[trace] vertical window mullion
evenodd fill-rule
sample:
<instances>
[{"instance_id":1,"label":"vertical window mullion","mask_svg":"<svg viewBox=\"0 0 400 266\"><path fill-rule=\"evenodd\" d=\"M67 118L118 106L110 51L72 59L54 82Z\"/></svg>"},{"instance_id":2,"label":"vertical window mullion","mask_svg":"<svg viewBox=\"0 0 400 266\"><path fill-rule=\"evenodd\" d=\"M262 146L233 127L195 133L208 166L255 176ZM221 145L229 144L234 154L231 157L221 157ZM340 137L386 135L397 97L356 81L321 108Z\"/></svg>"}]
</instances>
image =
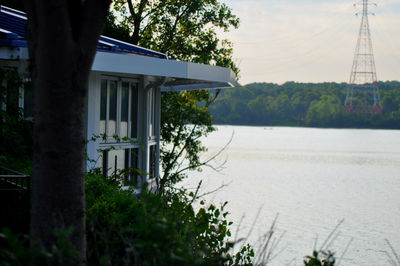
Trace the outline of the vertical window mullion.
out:
<instances>
[{"instance_id":1,"label":"vertical window mullion","mask_svg":"<svg viewBox=\"0 0 400 266\"><path fill-rule=\"evenodd\" d=\"M152 88L150 88L147 93L148 98L147 103L147 107L148 119L147 117L148 137L150 138L152 134L151 135L152 127L152 122L151 117L152 119Z\"/></svg>"},{"instance_id":2,"label":"vertical window mullion","mask_svg":"<svg viewBox=\"0 0 400 266\"><path fill-rule=\"evenodd\" d=\"M155 123L156 111L156 88L153 88L152 99L152 121L153 127L152 132L152 136L155 137L155 131L156 127Z\"/></svg>"},{"instance_id":3,"label":"vertical window mullion","mask_svg":"<svg viewBox=\"0 0 400 266\"><path fill-rule=\"evenodd\" d=\"M107 89L106 98L107 96L106 105L106 115L105 132L107 140L109 138L108 133L109 121L109 117L110 109L109 111L110 105L110 83L107 79Z\"/></svg>"}]
</instances>

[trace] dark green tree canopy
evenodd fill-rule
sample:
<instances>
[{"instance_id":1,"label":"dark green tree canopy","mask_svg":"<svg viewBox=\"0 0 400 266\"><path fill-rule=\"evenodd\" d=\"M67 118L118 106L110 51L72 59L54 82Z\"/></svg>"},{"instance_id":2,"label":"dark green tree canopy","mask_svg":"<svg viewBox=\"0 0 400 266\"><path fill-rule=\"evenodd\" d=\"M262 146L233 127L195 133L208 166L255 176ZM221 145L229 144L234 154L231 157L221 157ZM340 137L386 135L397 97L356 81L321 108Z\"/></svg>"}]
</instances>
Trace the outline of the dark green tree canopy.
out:
<instances>
[{"instance_id":1,"label":"dark green tree canopy","mask_svg":"<svg viewBox=\"0 0 400 266\"><path fill-rule=\"evenodd\" d=\"M223 91L221 95L210 108L214 123L221 124L258 125L265 126L303 126L349 128L400 128L400 82L393 82L379 82L380 93L383 111L382 115L361 114L350 114L344 111L344 102L346 95L347 83L302 83L288 82L281 85L268 83L254 83L241 87ZM355 101L359 100L355 97Z\"/></svg>"},{"instance_id":2,"label":"dark green tree canopy","mask_svg":"<svg viewBox=\"0 0 400 266\"><path fill-rule=\"evenodd\" d=\"M114 19L114 28L118 28L120 32L124 32L123 40L130 39L131 43L165 53L172 59L190 61L198 63L212 64L229 67L238 73L238 69L232 59L232 43L227 40L220 40L217 34L217 30L228 31L239 26L239 20L228 6L216 0L158 0L154 1L146 0L118 0L114 2L114 8L110 18L110 23ZM107 27L104 35L111 34L111 27Z\"/></svg>"}]
</instances>

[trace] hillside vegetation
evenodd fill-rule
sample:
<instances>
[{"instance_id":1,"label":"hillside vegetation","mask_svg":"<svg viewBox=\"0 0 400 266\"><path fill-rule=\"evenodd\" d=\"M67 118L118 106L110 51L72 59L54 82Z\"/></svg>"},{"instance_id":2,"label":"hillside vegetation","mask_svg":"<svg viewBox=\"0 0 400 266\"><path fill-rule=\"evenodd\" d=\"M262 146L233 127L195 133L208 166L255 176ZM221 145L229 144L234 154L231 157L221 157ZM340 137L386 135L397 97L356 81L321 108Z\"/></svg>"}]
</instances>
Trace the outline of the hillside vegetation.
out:
<instances>
[{"instance_id":1,"label":"hillside vegetation","mask_svg":"<svg viewBox=\"0 0 400 266\"><path fill-rule=\"evenodd\" d=\"M350 114L345 112L344 107L347 85L346 83L304 83L288 82L281 85L269 83L254 83L241 87L224 90L213 105L209 107L215 124L251 125L268 126L301 126L343 128L373 128L400 129L400 82L395 81L379 82L382 111L382 115L360 114Z\"/></svg>"}]
</instances>

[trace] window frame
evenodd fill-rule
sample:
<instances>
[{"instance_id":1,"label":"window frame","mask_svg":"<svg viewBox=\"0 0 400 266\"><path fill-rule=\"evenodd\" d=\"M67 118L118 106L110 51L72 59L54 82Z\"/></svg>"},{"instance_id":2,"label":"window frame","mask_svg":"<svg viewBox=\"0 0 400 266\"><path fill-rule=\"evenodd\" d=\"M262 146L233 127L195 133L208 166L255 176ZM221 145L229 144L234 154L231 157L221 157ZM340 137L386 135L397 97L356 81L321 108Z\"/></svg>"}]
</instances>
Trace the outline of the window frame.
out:
<instances>
[{"instance_id":1,"label":"window frame","mask_svg":"<svg viewBox=\"0 0 400 266\"><path fill-rule=\"evenodd\" d=\"M134 78L123 78L108 76L100 76L100 99L99 103L100 107L99 118L99 131L101 139L101 144L124 143L131 143L129 140L125 141L121 138L127 137L131 140L138 140L138 133L140 117L139 106L139 80ZM116 82L116 87L117 91L116 96L116 111L115 130L115 134L111 136L107 133L109 132L110 116L110 101L111 81ZM128 111L127 131L126 136L121 137L121 133L122 111L122 95L123 83L128 83ZM104 80L106 83L106 95L105 99L106 101L105 120L102 120L102 92L103 90L102 85ZM135 107L136 109L136 116L135 120L132 120L132 101L132 97L135 89L137 94ZM136 128L135 137L132 137L132 129L135 122L136 124ZM104 121L104 130L102 133L101 121Z\"/></svg>"},{"instance_id":2,"label":"window frame","mask_svg":"<svg viewBox=\"0 0 400 266\"><path fill-rule=\"evenodd\" d=\"M120 133L125 126L120 127L122 120L122 113L126 111L121 109L121 105L125 102L122 98L122 87L127 87L122 82L128 82L130 87L128 103L129 125L128 124L130 138L126 141L119 139L114 139L112 136L108 138L98 138L91 149L95 155L97 167L100 167L106 175L113 176L115 170L114 155L117 155L117 167L120 170L124 169L128 160L128 167L133 167L138 169L144 173L154 172L154 177L159 178L159 172L160 108L160 88L154 85L155 77L145 76L122 77L105 73L99 73L92 77L92 82L90 86L89 94L95 96L96 101L92 101L88 98L89 106L94 106L94 112L89 111L88 118L95 118L88 123L95 126L92 131L94 135L99 136L110 130L108 128L109 111L110 107L109 92L112 80L117 83L117 110L118 114L116 132L119 137L125 135ZM137 174L126 177L127 179L137 181L139 185L150 180L147 175ZM136 117L136 124L130 121L132 117ZM131 150L123 154L121 150L127 150ZM102 89L105 85L106 90L102 94ZM120 151L114 152L110 150L118 150ZM103 159L104 155L108 158ZM137 133L132 135L132 132Z\"/></svg>"},{"instance_id":3,"label":"window frame","mask_svg":"<svg viewBox=\"0 0 400 266\"><path fill-rule=\"evenodd\" d=\"M139 141L140 135L139 131L141 118L140 117L142 114L139 109L140 93L139 86L140 80L136 78L123 78L114 76L100 75L99 78L99 82L100 92L98 105L99 107L99 113L97 117L99 122L98 127L100 137L100 141L98 145L99 160L100 166L104 175L110 176L114 174L115 170L114 166L108 167L113 164L115 158L110 158L110 154L113 150L124 153L123 161L124 169L131 167L134 167L140 169L142 158L141 144ZM119 137L114 139L114 136L102 135L109 132L110 104L110 98L111 82L116 82L116 86L117 90L116 95L116 112L115 135ZM128 83L128 102L126 136L129 140L122 140L125 134L121 134L122 110L123 99L122 98L124 83ZM102 132L101 124L102 118L102 90L103 82L106 82L106 86L104 131ZM139 182L140 180L138 174L127 176L127 180ZM135 150L136 152L136 159L134 163L132 157ZM133 106L133 99L137 102ZM133 112L133 108L136 108L136 112ZM132 129L136 130L133 135ZM134 114L136 119L132 119Z\"/></svg>"}]
</instances>

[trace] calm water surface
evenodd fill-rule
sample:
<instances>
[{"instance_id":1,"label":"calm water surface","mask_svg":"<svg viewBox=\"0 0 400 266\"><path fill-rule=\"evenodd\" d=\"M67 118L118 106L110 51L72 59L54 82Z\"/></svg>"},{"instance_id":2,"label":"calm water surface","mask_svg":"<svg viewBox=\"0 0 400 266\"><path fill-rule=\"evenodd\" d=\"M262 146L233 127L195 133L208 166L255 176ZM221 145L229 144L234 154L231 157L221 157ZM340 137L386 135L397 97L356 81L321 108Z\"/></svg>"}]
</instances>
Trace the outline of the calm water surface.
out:
<instances>
[{"instance_id":1,"label":"calm water surface","mask_svg":"<svg viewBox=\"0 0 400 266\"><path fill-rule=\"evenodd\" d=\"M341 261L340 265L390 265L386 252L390 251L384 239L389 240L400 254L400 130L364 130L318 129L278 127L254 127L218 126L218 131L202 141L210 150L202 156L207 158L221 149L229 140L233 133L233 139L228 148L213 162L215 166L226 160L223 170L218 173L208 167L201 173L190 173L191 179L184 184L193 188L198 180L203 179L202 192L210 191L224 184L228 185L216 193L206 196L209 202L218 203L227 201L232 220L241 226L237 237L247 236L251 227L253 231L248 239L256 245L259 236L267 232L275 216L279 213L276 232L277 237L283 233L283 237L275 251L277 257L273 259L270 265L302 265L303 255L310 255L315 245L319 248L338 223L344 219L329 248L337 254L338 259L342 256L347 244L351 241L349 248Z\"/></svg>"}]
</instances>

